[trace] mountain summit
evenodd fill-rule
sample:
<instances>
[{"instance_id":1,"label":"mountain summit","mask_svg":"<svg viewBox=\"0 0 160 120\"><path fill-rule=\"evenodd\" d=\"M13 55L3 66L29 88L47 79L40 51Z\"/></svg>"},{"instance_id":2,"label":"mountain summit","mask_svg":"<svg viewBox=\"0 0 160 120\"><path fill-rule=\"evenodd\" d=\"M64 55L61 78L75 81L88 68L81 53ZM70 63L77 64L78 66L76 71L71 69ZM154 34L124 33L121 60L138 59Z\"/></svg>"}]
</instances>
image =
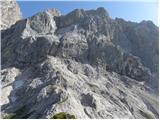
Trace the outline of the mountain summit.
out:
<instances>
[{"instance_id":1,"label":"mountain summit","mask_svg":"<svg viewBox=\"0 0 160 120\"><path fill-rule=\"evenodd\" d=\"M158 118L158 58L159 54L158 47L158 27L149 21L144 21L140 23L130 22L117 18L115 20L110 18L108 13L104 8L100 7L95 10L90 10L76 9L66 15L62 15L57 9L51 9L38 13L31 17L20 20L9 28L2 31L2 90L3 96L1 101L2 109L2 117L7 118L55 118L60 115L69 116L66 118L141 118Z\"/></svg>"}]
</instances>

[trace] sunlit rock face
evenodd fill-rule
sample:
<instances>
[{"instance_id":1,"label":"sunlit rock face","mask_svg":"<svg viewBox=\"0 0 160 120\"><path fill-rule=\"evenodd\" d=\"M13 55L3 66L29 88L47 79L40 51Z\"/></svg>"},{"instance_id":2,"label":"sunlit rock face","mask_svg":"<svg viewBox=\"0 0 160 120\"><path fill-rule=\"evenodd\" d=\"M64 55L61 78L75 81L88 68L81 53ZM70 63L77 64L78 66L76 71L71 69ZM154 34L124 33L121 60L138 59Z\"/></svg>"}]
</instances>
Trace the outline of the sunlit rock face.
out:
<instances>
[{"instance_id":1,"label":"sunlit rock face","mask_svg":"<svg viewBox=\"0 0 160 120\"><path fill-rule=\"evenodd\" d=\"M0 22L1 28L0 27L1 31L2 29L6 29L10 27L12 25L16 23L16 21L20 20L22 17L21 12L19 6L16 2L15 0L9 0L11 1L3 0L1 2L0 0L1 6L0 5L1 9L1 20Z\"/></svg>"},{"instance_id":2,"label":"sunlit rock face","mask_svg":"<svg viewBox=\"0 0 160 120\"><path fill-rule=\"evenodd\" d=\"M144 21L140 23L128 22L122 19L118 18L114 20L110 18L108 12L103 8L98 8L95 10L89 10L77 9L65 15L61 15L59 11L55 9L50 9L36 14L31 17L19 21L6 30L2 31L2 89L5 95L2 99L2 117L15 113L15 118L50 118L57 113L62 112L66 112L79 118L153 118L158 118L158 69L151 65L158 65L158 27L149 21ZM23 109L24 112L20 114L16 111ZM150 33L153 35L148 35Z\"/></svg>"}]
</instances>

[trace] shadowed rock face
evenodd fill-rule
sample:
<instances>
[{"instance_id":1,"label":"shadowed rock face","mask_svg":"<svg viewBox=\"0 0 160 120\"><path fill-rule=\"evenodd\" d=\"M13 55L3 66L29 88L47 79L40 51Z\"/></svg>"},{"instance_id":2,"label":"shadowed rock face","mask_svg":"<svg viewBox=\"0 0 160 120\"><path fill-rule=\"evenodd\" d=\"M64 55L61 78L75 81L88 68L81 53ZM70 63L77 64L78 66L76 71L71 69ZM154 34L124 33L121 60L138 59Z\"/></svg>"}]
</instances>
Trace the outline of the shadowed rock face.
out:
<instances>
[{"instance_id":1,"label":"shadowed rock face","mask_svg":"<svg viewBox=\"0 0 160 120\"><path fill-rule=\"evenodd\" d=\"M20 9L18 5L15 0L8 1L4 0L2 1L0 1L1 5L1 21L0 26L1 24L1 31L2 29L6 29L8 28L12 25L16 23L16 21L20 20L22 18L21 15Z\"/></svg>"},{"instance_id":2,"label":"shadowed rock face","mask_svg":"<svg viewBox=\"0 0 160 120\"><path fill-rule=\"evenodd\" d=\"M148 113L154 118L158 117L157 110L158 99L154 92L158 92L158 69L154 66L158 65L158 27L149 21L144 21L140 23L129 22L118 18L114 20L110 18L108 12L103 8L98 8L95 10L90 10L86 11L82 9L77 9L65 15L61 15L59 11L52 9L46 10L26 19L21 20L6 30L2 31L2 77L3 89L7 94L3 97L2 112L3 116L8 113L14 113L15 111L23 106L28 106L24 114L32 112L28 118L49 118L56 113L64 111L74 115L78 118L144 118L139 109L142 108L144 112ZM144 96L150 96L150 98L146 98L144 102Z\"/></svg>"},{"instance_id":3,"label":"shadowed rock face","mask_svg":"<svg viewBox=\"0 0 160 120\"><path fill-rule=\"evenodd\" d=\"M159 56L158 47L158 27L154 25L151 21L143 21L138 24L130 22L128 22L128 23L121 19L116 19L116 21L120 26L123 31L123 32L128 40L130 40L131 46L132 44L131 48L132 54L133 54L141 58L142 63L146 66L150 68L153 72L157 71L157 67L156 66L158 63L158 54Z\"/></svg>"}]
</instances>

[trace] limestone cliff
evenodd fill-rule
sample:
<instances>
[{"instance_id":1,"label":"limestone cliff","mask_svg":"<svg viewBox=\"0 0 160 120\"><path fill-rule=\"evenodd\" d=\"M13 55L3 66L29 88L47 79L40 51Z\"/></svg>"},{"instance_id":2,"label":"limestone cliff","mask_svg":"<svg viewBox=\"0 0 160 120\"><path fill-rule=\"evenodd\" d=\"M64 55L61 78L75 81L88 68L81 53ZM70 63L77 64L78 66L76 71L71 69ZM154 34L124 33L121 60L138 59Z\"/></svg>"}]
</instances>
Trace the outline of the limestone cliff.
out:
<instances>
[{"instance_id":1,"label":"limestone cliff","mask_svg":"<svg viewBox=\"0 0 160 120\"><path fill-rule=\"evenodd\" d=\"M111 19L107 11L103 8L99 8L95 10L89 10L77 9L65 15L61 15L60 12L55 9L51 9L38 13L31 17L19 21L6 30L2 31L2 90L3 96L1 104L2 106L2 117L23 118L51 118L56 114L60 112L65 112L75 116L77 118L158 118L159 115L158 110L158 68L154 67L158 65L158 58L159 54L158 49L158 27L149 21L144 21L140 23L128 22L122 19Z\"/></svg>"}]
</instances>

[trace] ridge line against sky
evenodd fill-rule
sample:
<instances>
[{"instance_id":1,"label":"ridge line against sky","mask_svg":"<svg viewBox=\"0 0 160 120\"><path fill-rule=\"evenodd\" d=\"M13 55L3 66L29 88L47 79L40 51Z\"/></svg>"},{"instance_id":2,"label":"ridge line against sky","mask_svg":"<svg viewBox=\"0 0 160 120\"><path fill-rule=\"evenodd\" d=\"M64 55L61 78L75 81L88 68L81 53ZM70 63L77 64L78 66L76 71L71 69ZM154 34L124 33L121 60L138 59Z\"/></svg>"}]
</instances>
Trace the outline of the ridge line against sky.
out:
<instances>
[{"instance_id":1,"label":"ridge line against sky","mask_svg":"<svg viewBox=\"0 0 160 120\"><path fill-rule=\"evenodd\" d=\"M115 19L116 17L121 18L127 21L140 22L143 20L151 20L155 24L158 26L158 0L137 0L129 0L104 0L100 1L92 0L78 0L72 1L74 0L58 0L60 1L54 0L30 0L17 0L21 10L24 18L29 17L39 12L43 11L47 9L54 8L59 10L62 14L66 14L70 12L75 9L83 9L87 10L91 9L95 9L99 7L104 7L108 12L111 18ZM88 4L88 2L93 2L90 4Z\"/></svg>"}]
</instances>

